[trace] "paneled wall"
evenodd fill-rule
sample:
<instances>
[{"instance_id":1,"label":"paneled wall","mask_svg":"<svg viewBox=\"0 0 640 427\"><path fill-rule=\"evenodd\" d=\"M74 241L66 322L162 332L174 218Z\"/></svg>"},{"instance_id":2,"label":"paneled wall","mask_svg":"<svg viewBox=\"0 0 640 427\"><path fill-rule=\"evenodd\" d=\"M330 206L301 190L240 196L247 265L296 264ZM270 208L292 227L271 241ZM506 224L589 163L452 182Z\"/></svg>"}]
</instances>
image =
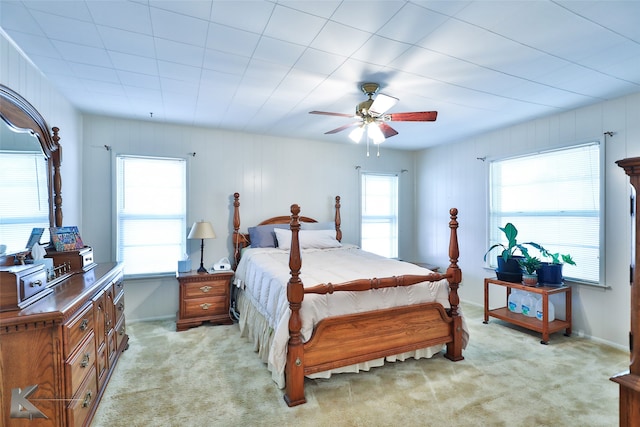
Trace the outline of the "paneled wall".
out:
<instances>
[{"instance_id":1,"label":"paneled wall","mask_svg":"<svg viewBox=\"0 0 640 427\"><path fill-rule=\"evenodd\" d=\"M359 170L399 173L401 182L400 207L400 257L413 260L414 236L414 171L412 153L381 148L381 156L366 157L365 146L349 143L337 144L272 137L186 126L171 125L151 120L140 121L85 115L84 120L84 189L83 196L84 240L93 244L97 261L111 260L115 255L112 195L113 159L117 153L188 158L189 175L188 210L189 223L203 219L212 222L217 239L205 241L205 266L210 267L223 256L231 258L234 249L231 244L233 193L240 192L242 231L268 217L289 214L291 203L299 203L303 214L321 220L333 220L335 195L341 195L343 241L357 244L359 240ZM127 318L131 320L173 316L177 308L177 281L173 278L159 278L152 280L132 280L127 282ZM189 252L194 266L199 264L200 241L189 241ZM447 228L446 220L439 225Z\"/></svg>"},{"instance_id":2,"label":"paneled wall","mask_svg":"<svg viewBox=\"0 0 640 427\"><path fill-rule=\"evenodd\" d=\"M75 225L82 226L81 209L81 161L82 149L81 145L82 117L58 91L22 53L0 28L0 83L12 89L29 101L43 116L50 127L56 127L60 129L61 144L63 148L62 164L61 168L64 223L68 225Z\"/></svg>"},{"instance_id":3,"label":"paneled wall","mask_svg":"<svg viewBox=\"0 0 640 427\"><path fill-rule=\"evenodd\" d=\"M640 93L488 133L451 145L431 148L418 153L416 159L418 174L416 186L418 204L416 210L418 236L437 236L436 241L423 237L416 241L418 257L442 263L447 261L441 256L444 237L431 220L421 220L435 218L451 205L460 209L460 263L464 278L460 293L462 300L483 305L483 278L495 273L484 268L483 255L487 249L488 165L491 159L512 156L534 151L547 149L571 142L583 142L595 139L605 140L605 221L606 283L611 289L606 290L580 285L574 286L573 301L574 331L626 348L628 344L630 311L629 296L630 225L628 180L623 170L616 165L614 161L628 157L640 156ZM605 138L604 132L614 132L614 136Z\"/></svg>"}]
</instances>

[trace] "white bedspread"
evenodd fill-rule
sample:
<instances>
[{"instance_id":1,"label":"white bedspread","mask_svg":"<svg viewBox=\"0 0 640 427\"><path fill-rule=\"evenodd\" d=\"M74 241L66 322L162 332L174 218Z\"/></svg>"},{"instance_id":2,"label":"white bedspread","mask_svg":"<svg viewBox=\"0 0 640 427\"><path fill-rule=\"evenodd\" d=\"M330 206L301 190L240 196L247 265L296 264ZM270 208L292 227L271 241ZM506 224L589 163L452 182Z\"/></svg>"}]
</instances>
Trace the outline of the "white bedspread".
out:
<instances>
[{"instance_id":1,"label":"white bedspread","mask_svg":"<svg viewBox=\"0 0 640 427\"><path fill-rule=\"evenodd\" d=\"M273 332L268 350L268 365L276 381L282 388L288 338L288 322L290 313L286 293L287 283L290 277L288 251L272 248L249 248L244 251L235 276L235 284L244 290L244 295L265 320L268 326ZM315 324L325 317L419 303L435 301L449 309L447 280L435 282L425 282L407 287L389 288L360 292L339 292L329 295L305 294L300 312L302 320L302 335L304 342L310 338ZM346 244L339 248L323 249L306 249L301 251L302 265L300 278L306 288L322 283L340 283L361 278L388 277L409 274L423 275L431 272L413 264L389 259L363 251L353 245ZM429 357L443 347L439 346L422 353L412 352L405 357ZM464 332L463 339L466 346L468 335L463 319Z\"/></svg>"}]
</instances>

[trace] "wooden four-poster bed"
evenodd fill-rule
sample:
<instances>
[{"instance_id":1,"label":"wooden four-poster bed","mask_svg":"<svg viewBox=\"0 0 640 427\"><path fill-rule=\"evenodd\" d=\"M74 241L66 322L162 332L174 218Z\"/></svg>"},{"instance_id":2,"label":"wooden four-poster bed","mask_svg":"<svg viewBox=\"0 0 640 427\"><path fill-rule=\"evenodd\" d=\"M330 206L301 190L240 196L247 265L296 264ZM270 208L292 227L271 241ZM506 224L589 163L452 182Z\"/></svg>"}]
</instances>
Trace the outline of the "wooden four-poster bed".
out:
<instances>
[{"instance_id":1,"label":"wooden four-poster bed","mask_svg":"<svg viewBox=\"0 0 640 427\"><path fill-rule=\"evenodd\" d=\"M453 361L463 360L462 351L469 338L459 306L458 288L462 275L458 266L457 209L450 209L449 266L443 275L412 264L380 257L365 252L354 246L341 243L340 196L335 198L335 217L330 231L322 229L322 224L310 217L300 216L300 206L291 205L291 215L269 218L244 233L240 232L239 193L234 193L233 243L235 247L236 283L239 289L238 306L242 334L252 339L257 350L272 372L273 379L285 390L284 398L289 407L305 403L304 376L330 376L331 372L354 372L381 364L385 360L403 360L407 357L430 357L446 347L445 357ZM302 257L306 267L302 270ZM271 233L260 235L258 231ZM371 365L372 361L383 361Z\"/></svg>"}]
</instances>

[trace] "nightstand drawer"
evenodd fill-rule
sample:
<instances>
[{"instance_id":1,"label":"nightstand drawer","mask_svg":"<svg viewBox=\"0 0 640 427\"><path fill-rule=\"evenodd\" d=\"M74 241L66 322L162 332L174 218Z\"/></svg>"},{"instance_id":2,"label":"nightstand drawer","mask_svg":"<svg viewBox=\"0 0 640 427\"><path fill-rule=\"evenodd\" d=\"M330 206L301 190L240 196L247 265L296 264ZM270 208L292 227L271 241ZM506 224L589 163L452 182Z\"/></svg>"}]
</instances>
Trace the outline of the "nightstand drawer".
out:
<instances>
[{"instance_id":1,"label":"nightstand drawer","mask_svg":"<svg viewBox=\"0 0 640 427\"><path fill-rule=\"evenodd\" d=\"M227 278L222 278L222 280L211 280L204 282L198 282L186 283L184 286L184 298L197 298L215 296L223 296L227 294L227 287L229 286L229 282Z\"/></svg>"},{"instance_id":2,"label":"nightstand drawer","mask_svg":"<svg viewBox=\"0 0 640 427\"><path fill-rule=\"evenodd\" d=\"M185 299L183 302L184 311L183 312L183 317L188 318L206 317L218 314L225 314L228 309L226 303L227 301L225 296L219 297L209 297L203 298Z\"/></svg>"}]
</instances>

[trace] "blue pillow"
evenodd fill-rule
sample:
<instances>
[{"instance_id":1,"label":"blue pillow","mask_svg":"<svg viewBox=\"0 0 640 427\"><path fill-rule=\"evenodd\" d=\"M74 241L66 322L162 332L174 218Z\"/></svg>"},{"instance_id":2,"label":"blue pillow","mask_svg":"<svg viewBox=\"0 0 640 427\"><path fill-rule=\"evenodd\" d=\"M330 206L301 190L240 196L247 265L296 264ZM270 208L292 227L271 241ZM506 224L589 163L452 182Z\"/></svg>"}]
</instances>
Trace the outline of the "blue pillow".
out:
<instances>
[{"instance_id":1,"label":"blue pillow","mask_svg":"<svg viewBox=\"0 0 640 427\"><path fill-rule=\"evenodd\" d=\"M251 247L256 248L275 248L277 243L275 235L274 228L289 228L289 224L270 224L260 226L250 227L248 228L250 243L251 241Z\"/></svg>"}]
</instances>

